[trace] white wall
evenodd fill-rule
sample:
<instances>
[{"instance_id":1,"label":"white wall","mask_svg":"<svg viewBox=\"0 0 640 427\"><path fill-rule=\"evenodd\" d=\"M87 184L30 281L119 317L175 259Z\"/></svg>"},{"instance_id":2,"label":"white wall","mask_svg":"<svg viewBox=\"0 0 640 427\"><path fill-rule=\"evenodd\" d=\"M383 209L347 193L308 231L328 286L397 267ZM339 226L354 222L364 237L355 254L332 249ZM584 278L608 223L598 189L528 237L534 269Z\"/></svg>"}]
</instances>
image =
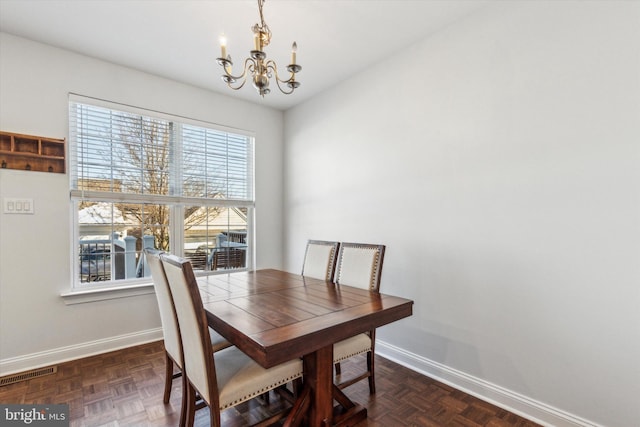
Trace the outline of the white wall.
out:
<instances>
[{"instance_id":1,"label":"white wall","mask_svg":"<svg viewBox=\"0 0 640 427\"><path fill-rule=\"evenodd\" d=\"M640 423L640 182L640 2L503 2L460 21L285 114L285 209L287 256L285 266L291 271L300 271L306 238L387 244L381 291L414 299L414 316L380 329L379 341L411 353L416 364L440 368L454 382L488 386L497 402L508 397L530 405L530 414L548 423L629 427Z\"/></svg>"},{"instance_id":2,"label":"white wall","mask_svg":"<svg viewBox=\"0 0 640 427\"><path fill-rule=\"evenodd\" d=\"M71 290L71 260L69 175L7 170L0 170L0 199L6 197L33 198L35 215L0 215L0 376L4 367L19 366L64 356L77 356L84 351L102 350L154 336L152 332L161 326L154 294L66 306L59 294ZM256 132L256 167L257 267L282 267L282 254L271 249L282 245L282 172L283 112L232 99L207 91L9 35L0 32L0 129L13 132L62 138L68 135L68 93L72 92Z\"/></svg>"}]
</instances>

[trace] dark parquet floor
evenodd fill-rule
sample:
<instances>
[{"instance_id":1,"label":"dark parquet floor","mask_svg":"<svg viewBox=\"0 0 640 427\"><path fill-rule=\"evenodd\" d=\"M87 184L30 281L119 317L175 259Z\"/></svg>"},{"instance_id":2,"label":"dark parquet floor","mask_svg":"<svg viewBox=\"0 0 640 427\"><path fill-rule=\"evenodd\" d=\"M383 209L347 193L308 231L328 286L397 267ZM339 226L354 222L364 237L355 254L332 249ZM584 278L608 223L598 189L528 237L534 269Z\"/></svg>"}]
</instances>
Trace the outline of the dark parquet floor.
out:
<instances>
[{"instance_id":1,"label":"dark parquet floor","mask_svg":"<svg viewBox=\"0 0 640 427\"><path fill-rule=\"evenodd\" d=\"M98 427L148 426L152 427L177 426L179 417L181 384L175 379L170 404L164 405L162 401L164 378L164 351L160 341L61 364L56 373L0 387L0 403L69 404L71 427L91 426ZM344 390L353 401L368 407L368 419L356 427L436 426L499 427L510 426L533 427L537 424L380 357L376 357L377 394L369 396L367 382L363 381ZM223 426L239 426L255 422L280 409L286 403L273 393L268 403L258 399L223 412ZM359 369L364 359L343 362L343 375L347 376ZM199 427L208 425L208 408L197 412L195 425Z\"/></svg>"}]
</instances>

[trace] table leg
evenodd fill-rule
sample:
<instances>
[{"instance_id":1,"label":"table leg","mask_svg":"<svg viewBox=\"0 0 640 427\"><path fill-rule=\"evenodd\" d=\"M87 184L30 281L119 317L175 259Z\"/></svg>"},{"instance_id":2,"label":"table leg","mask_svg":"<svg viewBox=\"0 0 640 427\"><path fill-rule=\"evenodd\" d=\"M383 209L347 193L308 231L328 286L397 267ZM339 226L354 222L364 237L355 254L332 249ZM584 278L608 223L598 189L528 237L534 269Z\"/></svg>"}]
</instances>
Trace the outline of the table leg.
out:
<instances>
[{"instance_id":1,"label":"table leg","mask_svg":"<svg viewBox=\"0 0 640 427\"><path fill-rule=\"evenodd\" d=\"M304 367L304 381L307 382L311 389L311 398L309 416L309 425L314 426L331 425L333 409L333 346L330 345L308 355L305 355L303 359Z\"/></svg>"},{"instance_id":2,"label":"table leg","mask_svg":"<svg viewBox=\"0 0 640 427\"><path fill-rule=\"evenodd\" d=\"M331 345L320 349L313 353L303 356L303 387L283 427L299 426L304 418L306 418L308 425L316 427L325 426L331 426L332 422L333 404L333 346Z\"/></svg>"},{"instance_id":3,"label":"table leg","mask_svg":"<svg viewBox=\"0 0 640 427\"><path fill-rule=\"evenodd\" d=\"M299 426L302 422L303 418L307 417L308 425L314 427L327 427L332 426L351 427L366 419L367 415L367 409L352 402L333 382L333 346L331 345L303 357L303 366L304 372L303 376L304 386L285 423L284 427ZM340 406L334 411L333 403L334 398Z\"/></svg>"}]
</instances>

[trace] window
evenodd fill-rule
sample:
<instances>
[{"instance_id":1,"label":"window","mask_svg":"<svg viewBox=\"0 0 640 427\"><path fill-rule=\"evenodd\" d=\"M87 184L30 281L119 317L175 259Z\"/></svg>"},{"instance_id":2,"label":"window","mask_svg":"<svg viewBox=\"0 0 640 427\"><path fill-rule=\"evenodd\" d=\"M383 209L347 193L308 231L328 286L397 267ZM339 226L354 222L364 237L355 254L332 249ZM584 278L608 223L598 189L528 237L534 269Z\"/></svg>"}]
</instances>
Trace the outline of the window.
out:
<instances>
[{"instance_id":1,"label":"window","mask_svg":"<svg viewBox=\"0 0 640 427\"><path fill-rule=\"evenodd\" d=\"M197 273L250 267L252 248L254 196L253 191L253 139L249 134L221 128L210 124L107 102L72 95L70 99L69 128L71 188L71 199L74 206L74 232L73 236L75 281L74 287L85 289L89 286L123 284L143 280L151 275L145 264L143 249L149 246L190 258Z\"/></svg>"}]
</instances>

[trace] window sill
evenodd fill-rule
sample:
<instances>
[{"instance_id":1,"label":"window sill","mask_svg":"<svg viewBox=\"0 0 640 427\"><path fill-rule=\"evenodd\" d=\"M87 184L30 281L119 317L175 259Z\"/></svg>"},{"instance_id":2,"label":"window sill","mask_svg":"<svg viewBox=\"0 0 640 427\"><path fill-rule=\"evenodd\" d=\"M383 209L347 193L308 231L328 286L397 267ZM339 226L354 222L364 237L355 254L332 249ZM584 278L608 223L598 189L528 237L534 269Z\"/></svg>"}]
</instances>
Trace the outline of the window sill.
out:
<instances>
[{"instance_id":1,"label":"window sill","mask_svg":"<svg viewBox=\"0 0 640 427\"><path fill-rule=\"evenodd\" d=\"M61 295L66 305L70 305L86 303L107 300L137 296L150 294L154 294L153 282L148 283L111 287L97 288L85 290L72 290Z\"/></svg>"}]
</instances>

